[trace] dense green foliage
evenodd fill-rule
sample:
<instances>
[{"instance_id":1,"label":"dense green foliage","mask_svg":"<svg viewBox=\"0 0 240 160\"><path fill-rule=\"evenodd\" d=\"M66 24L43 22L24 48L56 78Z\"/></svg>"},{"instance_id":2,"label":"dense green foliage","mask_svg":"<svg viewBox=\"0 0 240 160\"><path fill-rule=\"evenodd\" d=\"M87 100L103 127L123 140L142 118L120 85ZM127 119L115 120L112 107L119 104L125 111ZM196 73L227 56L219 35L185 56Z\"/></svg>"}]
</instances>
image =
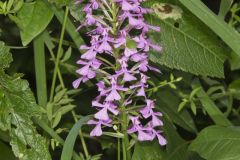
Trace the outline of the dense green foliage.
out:
<instances>
[{"instance_id":1,"label":"dense green foliage","mask_svg":"<svg viewBox=\"0 0 240 160\"><path fill-rule=\"evenodd\" d=\"M0 159L7 160L17 159L26 160L74 159L79 160L117 159L118 145L117 139L125 137L119 132L104 132L104 137L94 138L89 136L90 127L84 124L93 113L90 102L96 96L95 80L88 83L73 91L72 81L77 78L75 61L80 57L81 52L78 48L81 44L88 43L89 39L86 35L87 29L79 33L75 30L84 18L81 4L77 5L71 0L0 0ZM162 74L154 74L150 73L152 90L149 91L153 98L156 99L157 109L163 113L164 120L163 133L168 142L166 147L161 147L155 142L138 142L132 139L128 148L132 153L132 160L240 160L240 131L238 126L240 122L240 79L239 75L240 69L240 2L231 0L219 0L219 4L215 2L212 11L209 7L210 5L199 0L147 0L143 6L152 8L153 12L145 17L148 23L162 27L160 33L153 32L149 35L155 42L163 47L162 52L150 52L151 63L161 69Z\"/></svg>"}]
</instances>

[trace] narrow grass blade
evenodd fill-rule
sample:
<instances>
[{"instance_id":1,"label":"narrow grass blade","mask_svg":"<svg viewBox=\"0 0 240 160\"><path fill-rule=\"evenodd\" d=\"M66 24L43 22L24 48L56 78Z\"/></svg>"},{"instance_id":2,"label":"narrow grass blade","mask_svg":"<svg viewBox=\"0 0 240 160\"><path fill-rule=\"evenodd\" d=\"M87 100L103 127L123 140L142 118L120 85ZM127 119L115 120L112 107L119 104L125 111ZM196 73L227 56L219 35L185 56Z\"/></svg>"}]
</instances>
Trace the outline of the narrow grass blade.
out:
<instances>
[{"instance_id":1,"label":"narrow grass blade","mask_svg":"<svg viewBox=\"0 0 240 160\"><path fill-rule=\"evenodd\" d=\"M218 35L228 46L240 56L240 34L233 28L226 23L225 23L223 19L222 19L216 15L205 5L199 0L178 0L187 8L202 21Z\"/></svg>"},{"instance_id":2,"label":"narrow grass blade","mask_svg":"<svg viewBox=\"0 0 240 160\"><path fill-rule=\"evenodd\" d=\"M90 117L88 116L81 118L73 127L70 131L65 141L63 148L62 154L61 156L61 160L70 160L72 159L73 149L74 151L74 146L75 142L80 130L84 123L88 121Z\"/></svg>"},{"instance_id":3,"label":"narrow grass blade","mask_svg":"<svg viewBox=\"0 0 240 160\"><path fill-rule=\"evenodd\" d=\"M41 34L35 38L33 43L34 45L34 53L35 71L36 80L37 92L38 104L42 106L46 106L47 102L47 90L46 75L45 58L45 50L43 34Z\"/></svg>"}]
</instances>

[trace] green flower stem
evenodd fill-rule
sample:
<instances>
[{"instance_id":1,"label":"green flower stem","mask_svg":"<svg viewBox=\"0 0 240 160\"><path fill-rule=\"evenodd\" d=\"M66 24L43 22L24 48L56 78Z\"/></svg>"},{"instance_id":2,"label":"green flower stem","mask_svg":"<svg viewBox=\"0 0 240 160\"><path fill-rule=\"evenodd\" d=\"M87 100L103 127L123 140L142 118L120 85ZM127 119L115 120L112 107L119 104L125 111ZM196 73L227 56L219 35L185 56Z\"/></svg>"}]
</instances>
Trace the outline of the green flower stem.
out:
<instances>
[{"instance_id":1,"label":"green flower stem","mask_svg":"<svg viewBox=\"0 0 240 160\"><path fill-rule=\"evenodd\" d=\"M118 138L117 140L118 146L118 160L121 160L121 141L120 140L122 139Z\"/></svg>"},{"instance_id":2,"label":"green flower stem","mask_svg":"<svg viewBox=\"0 0 240 160\"><path fill-rule=\"evenodd\" d=\"M57 74L59 67L60 57L61 59L60 55L61 57L61 52L63 41L64 36L65 32L66 25L67 21L67 18L69 13L69 9L70 8L66 7L64 18L64 19L61 32L60 39L58 47L57 55L55 63L55 67L54 70L52 83L50 95L50 102L52 102L53 101L54 93L56 82Z\"/></svg>"},{"instance_id":3,"label":"green flower stem","mask_svg":"<svg viewBox=\"0 0 240 160\"><path fill-rule=\"evenodd\" d=\"M129 150L128 151L129 141L127 132L128 126L128 119L127 114L126 112L122 112L122 116L121 119L122 121L121 126L121 130L124 135L124 137L122 141L122 148L123 160L130 160L131 158L131 154ZM113 19L112 23L113 31L113 35L116 36L117 36L118 32L118 28L119 28L117 19L118 15L118 11L119 9L116 4L116 3L112 1L111 3L112 9L111 11ZM120 66L120 65L117 61L117 60L119 56L119 49L115 49L113 54L116 60L116 68L117 70ZM124 102L125 97L126 96L122 95L122 100L121 104L125 103ZM125 108L124 106L120 107L124 110L125 110ZM120 147L118 147L118 154L120 151ZM119 154L118 157L119 159Z\"/></svg>"},{"instance_id":4,"label":"green flower stem","mask_svg":"<svg viewBox=\"0 0 240 160\"><path fill-rule=\"evenodd\" d=\"M36 38L35 39L33 43L34 49L34 54L35 72L36 78L37 94L38 104L44 107L47 103L47 90L46 75L45 58L45 54L44 41L43 34L41 34Z\"/></svg>"},{"instance_id":5,"label":"green flower stem","mask_svg":"<svg viewBox=\"0 0 240 160\"><path fill-rule=\"evenodd\" d=\"M124 137L122 141L123 149L123 159L126 160L130 160L131 158L131 154L129 150L128 151L129 144L129 140L127 131L128 127L128 119L127 114L128 113L124 112L122 114L122 131L124 135Z\"/></svg>"}]
</instances>

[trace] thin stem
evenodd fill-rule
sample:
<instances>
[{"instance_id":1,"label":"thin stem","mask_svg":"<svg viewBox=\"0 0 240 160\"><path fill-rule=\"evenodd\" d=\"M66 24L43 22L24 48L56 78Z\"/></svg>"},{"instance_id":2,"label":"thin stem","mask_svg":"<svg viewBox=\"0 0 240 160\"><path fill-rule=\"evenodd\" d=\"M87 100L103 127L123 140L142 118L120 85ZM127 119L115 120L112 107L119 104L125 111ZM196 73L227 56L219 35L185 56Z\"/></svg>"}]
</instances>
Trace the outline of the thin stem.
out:
<instances>
[{"instance_id":1,"label":"thin stem","mask_svg":"<svg viewBox=\"0 0 240 160\"><path fill-rule=\"evenodd\" d=\"M86 157L86 158L90 156L89 155L85 141L83 135L82 131L80 129L79 133L80 139L83 147L84 153ZM61 72L59 68L58 68L57 72L59 81L60 81L60 84L63 89L65 88L65 86ZM75 122L79 121L78 120L76 114L74 110L72 110L72 114ZM52 57L54 60L56 59L52 56ZM51 50L50 51L51 53Z\"/></svg>"},{"instance_id":2,"label":"thin stem","mask_svg":"<svg viewBox=\"0 0 240 160\"><path fill-rule=\"evenodd\" d=\"M122 132L124 133L124 137L122 141L123 145L123 156L127 157L126 158L126 160L130 160L131 158L130 152L128 150L129 142L127 130L128 128L128 119L127 114L128 113L124 112L122 114L122 122L123 120L122 125Z\"/></svg>"},{"instance_id":3,"label":"thin stem","mask_svg":"<svg viewBox=\"0 0 240 160\"><path fill-rule=\"evenodd\" d=\"M83 136L82 130L80 130L79 133L80 138L83 148L85 156L87 159L89 156L88 150L86 144L86 143ZM72 110L72 114L75 122L79 121L78 120L76 116L76 114L74 110Z\"/></svg>"},{"instance_id":4,"label":"thin stem","mask_svg":"<svg viewBox=\"0 0 240 160\"><path fill-rule=\"evenodd\" d=\"M61 56L61 52L63 41L64 36L65 32L65 29L67 21L69 10L69 9L70 8L66 7L64 19L62 28L61 32L60 39L58 47L57 55L55 65L53 76L52 84L51 88L50 97L50 102L54 101L53 100L55 87L57 75L57 72L59 68L59 64Z\"/></svg>"},{"instance_id":5,"label":"thin stem","mask_svg":"<svg viewBox=\"0 0 240 160\"><path fill-rule=\"evenodd\" d=\"M118 138L117 140L118 146L118 160L121 160L121 141L120 140L122 139Z\"/></svg>"},{"instance_id":6,"label":"thin stem","mask_svg":"<svg viewBox=\"0 0 240 160\"><path fill-rule=\"evenodd\" d=\"M71 38L72 38L73 41L77 47L84 43L84 41L80 35L79 35L77 31L76 33L76 28L69 18L68 19L66 23L66 30ZM64 17L64 12L56 7L56 6L48 2L48 0L44 0L44 1L48 6L52 10L59 21L59 22L63 24L64 20L61 18Z\"/></svg>"}]
</instances>

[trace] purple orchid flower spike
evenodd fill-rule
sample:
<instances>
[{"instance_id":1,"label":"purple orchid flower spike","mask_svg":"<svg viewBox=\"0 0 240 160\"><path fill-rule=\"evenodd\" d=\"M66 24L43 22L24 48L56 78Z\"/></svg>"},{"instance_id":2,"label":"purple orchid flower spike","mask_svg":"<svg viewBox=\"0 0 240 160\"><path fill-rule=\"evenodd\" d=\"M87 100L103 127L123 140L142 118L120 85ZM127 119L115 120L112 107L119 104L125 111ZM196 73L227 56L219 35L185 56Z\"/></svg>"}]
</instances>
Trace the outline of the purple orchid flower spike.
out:
<instances>
[{"instance_id":1,"label":"purple orchid flower spike","mask_svg":"<svg viewBox=\"0 0 240 160\"><path fill-rule=\"evenodd\" d=\"M149 63L148 51L153 50L159 51L163 50L160 46L153 44L148 35L149 30L160 31L159 26L152 26L146 23L143 15L152 11L140 5L145 0L116 0L112 1L100 0L88 0L83 9L85 13L85 20L78 28L78 30L84 27L90 30L86 34L90 39L89 45L83 45L79 48L85 52L77 62L81 67L76 71L79 75L78 79L73 82L73 87L78 88L80 84L96 78L98 82L96 85L99 93L92 102L92 106L98 111L94 114L94 118L87 123L95 126L89 135L93 136L101 136L103 127L112 127L112 124L119 125L118 132L122 132L130 134L137 134L138 141L151 141L155 138L158 139L160 145L165 145L167 142L162 135L161 127L164 123L161 121L162 113L155 111L155 105L153 100L151 100L146 90L149 88L148 82L149 78L147 75L149 71L160 72L160 70L151 66ZM129 122L118 115L126 115L127 119L131 120L129 129L119 130L119 128L123 128L122 121ZM83 0L77 0L76 3L81 3ZM131 41L137 45L129 45Z\"/></svg>"}]
</instances>

